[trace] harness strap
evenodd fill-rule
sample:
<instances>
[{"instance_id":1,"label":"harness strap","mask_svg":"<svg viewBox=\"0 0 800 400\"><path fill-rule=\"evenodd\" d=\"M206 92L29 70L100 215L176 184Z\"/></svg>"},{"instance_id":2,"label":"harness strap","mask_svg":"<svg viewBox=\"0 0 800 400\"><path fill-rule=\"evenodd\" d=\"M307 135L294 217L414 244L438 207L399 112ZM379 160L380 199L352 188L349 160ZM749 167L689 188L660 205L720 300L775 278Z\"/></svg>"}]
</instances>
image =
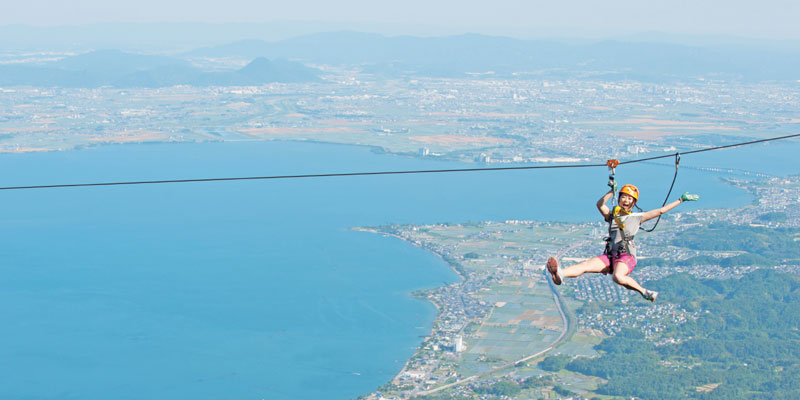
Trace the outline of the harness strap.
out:
<instances>
[{"instance_id":1,"label":"harness strap","mask_svg":"<svg viewBox=\"0 0 800 400\"><path fill-rule=\"evenodd\" d=\"M619 217L620 217L620 212L624 210L619 206L615 206L613 212L612 211L612 216L614 220L617 224L621 231L625 229L624 223L623 223Z\"/></svg>"},{"instance_id":2,"label":"harness strap","mask_svg":"<svg viewBox=\"0 0 800 400\"><path fill-rule=\"evenodd\" d=\"M609 219L609 235L606 239L606 248L605 253L609 260L613 270L614 261L620 257L620 254L630 254L630 243L633 239L633 237L627 237L624 232L625 226L620 218L620 214L625 211L619 206L614 206ZM614 244L610 235L611 233L612 221L616 222L619 234L621 237L621 242L616 252L612 251Z\"/></svg>"}]
</instances>

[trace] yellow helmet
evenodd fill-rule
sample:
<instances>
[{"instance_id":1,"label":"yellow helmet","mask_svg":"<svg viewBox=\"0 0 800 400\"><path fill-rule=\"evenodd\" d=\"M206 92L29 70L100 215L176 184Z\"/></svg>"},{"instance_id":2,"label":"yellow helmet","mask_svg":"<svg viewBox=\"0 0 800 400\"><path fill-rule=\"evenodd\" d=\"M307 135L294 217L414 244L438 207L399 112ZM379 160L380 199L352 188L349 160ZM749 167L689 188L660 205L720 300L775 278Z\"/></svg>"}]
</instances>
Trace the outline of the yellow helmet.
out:
<instances>
[{"instance_id":1,"label":"yellow helmet","mask_svg":"<svg viewBox=\"0 0 800 400\"><path fill-rule=\"evenodd\" d=\"M635 201L638 201L639 195L639 191L637 187L633 185L627 184L620 189L619 193L620 195L624 193L629 195L633 197Z\"/></svg>"}]
</instances>

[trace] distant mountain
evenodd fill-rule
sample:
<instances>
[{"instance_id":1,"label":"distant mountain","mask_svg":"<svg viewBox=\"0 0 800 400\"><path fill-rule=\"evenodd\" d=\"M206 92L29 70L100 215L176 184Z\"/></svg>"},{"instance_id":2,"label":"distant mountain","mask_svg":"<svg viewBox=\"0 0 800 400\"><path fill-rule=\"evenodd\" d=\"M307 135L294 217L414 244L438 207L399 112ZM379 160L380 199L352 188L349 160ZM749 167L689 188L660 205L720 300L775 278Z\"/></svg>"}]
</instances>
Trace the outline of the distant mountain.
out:
<instances>
[{"instance_id":1,"label":"distant mountain","mask_svg":"<svg viewBox=\"0 0 800 400\"><path fill-rule=\"evenodd\" d=\"M237 72L240 75L257 82L306 82L319 80L318 75L319 71L295 62L279 59L271 61L263 57L258 57Z\"/></svg>"},{"instance_id":2,"label":"distant mountain","mask_svg":"<svg viewBox=\"0 0 800 400\"><path fill-rule=\"evenodd\" d=\"M739 45L689 46L679 44L611 41L571 44L472 34L432 37L392 36L353 32L334 32L307 35L279 41L243 40L220 46L202 48L173 57L133 54L112 50L96 51L36 67L28 65L0 65L0 85L46 85L92 87L104 85L156 87L181 84L200 85L248 85L272 82L311 82L319 79L320 72L301 63L355 66L365 72L381 76L426 76L449 77L486 76L506 79L531 77L562 79L591 79L655 81L693 80L699 78L752 81L800 81L800 50L774 47L758 47L751 43ZM203 72L184 60L193 57L229 57L252 60L251 64L237 71L219 72Z\"/></svg>"},{"instance_id":3,"label":"distant mountain","mask_svg":"<svg viewBox=\"0 0 800 400\"><path fill-rule=\"evenodd\" d=\"M634 77L641 80L690 79L705 77L750 80L800 80L800 51L756 47L751 44L741 45L691 46L661 43L607 41L589 44L567 44L556 42L527 40L472 34L428 38L405 36L390 37L374 34L351 32L335 32L309 35L273 42L254 40L238 41L226 45L199 49L186 54L188 56L251 58L261 56L279 57L315 63L361 65L365 70L387 74L403 74L453 76L492 71L498 76L510 77L522 73L577 78L602 74L609 77Z\"/></svg>"},{"instance_id":4,"label":"distant mountain","mask_svg":"<svg viewBox=\"0 0 800 400\"><path fill-rule=\"evenodd\" d=\"M283 60L269 60L261 56L240 70L225 72L205 72L178 58L162 56L141 55L111 50L103 50L70 57L42 66L18 65L0 65L0 85L7 86L24 85L35 86L84 87L112 86L117 87L161 87L179 85L212 86L256 85L274 82L311 82L320 80L319 71L299 63Z\"/></svg>"}]
</instances>

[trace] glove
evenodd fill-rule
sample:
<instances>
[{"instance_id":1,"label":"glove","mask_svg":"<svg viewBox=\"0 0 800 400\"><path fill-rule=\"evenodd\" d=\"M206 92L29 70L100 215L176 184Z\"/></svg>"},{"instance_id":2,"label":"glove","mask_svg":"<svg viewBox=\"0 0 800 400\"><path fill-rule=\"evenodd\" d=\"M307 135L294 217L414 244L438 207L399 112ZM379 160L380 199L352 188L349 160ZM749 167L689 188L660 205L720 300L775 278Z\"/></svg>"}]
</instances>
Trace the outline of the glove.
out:
<instances>
[{"instance_id":1,"label":"glove","mask_svg":"<svg viewBox=\"0 0 800 400\"><path fill-rule=\"evenodd\" d=\"M617 191L617 185L616 181L612 180L610 180L608 181L608 185L612 190L612 191L616 193Z\"/></svg>"},{"instance_id":2,"label":"glove","mask_svg":"<svg viewBox=\"0 0 800 400\"><path fill-rule=\"evenodd\" d=\"M699 200L699 195L695 194L690 194L687 192L680 197L681 202L690 201L695 201Z\"/></svg>"}]
</instances>

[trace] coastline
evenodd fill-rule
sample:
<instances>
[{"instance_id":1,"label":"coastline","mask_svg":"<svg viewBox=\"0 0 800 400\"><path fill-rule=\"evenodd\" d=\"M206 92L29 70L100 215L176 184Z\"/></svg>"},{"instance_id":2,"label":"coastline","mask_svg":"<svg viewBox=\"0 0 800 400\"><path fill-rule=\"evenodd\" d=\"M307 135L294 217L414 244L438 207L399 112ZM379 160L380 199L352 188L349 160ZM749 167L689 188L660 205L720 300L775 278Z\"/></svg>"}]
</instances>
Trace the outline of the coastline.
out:
<instances>
[{"instance_id":1,"label":"coastline","mask_svg":"<svg viewBox=\"0 0 800 400\"><path fill-rule=\"evenodd\" d=\"M371 233L395 238L436 255L438 257L448 265L453 271L457 273L461 280L464 281L467 279L460 265L448 259L442 254L433 249L427 248L418 243L408 240L402 236L370 228L358 227L349 228L354 231Z\"/></svg>"},{"instance_id":2,"label":"coastline","mask_svg":"<svg viewBox=\"0 0 800 400\"><path fill-rule=\"evenodd\" d=\"M425 247L420 244L406 239L399 235L381 231L372 228L358 227L352 227L351 230L355 231L381 235L382 236L395 238L421 249L429 252L437 256L443 261L458 275L463 283L466 279L461 270L455 266L452 262L436 251ZM426 300L432 304L437 310L436 316L432 322L430 331L423 341L416 348L414 354L405 361L402 368L398 372L388 383L393 382L404 374L407 370L412 358L419 353L422 348L422 344L429 338L433 336L435 323L440 320L443 310L443 306L429 297L419 295L417 290L410 294L417 298Z\"/></svg>"}]
</instances>

